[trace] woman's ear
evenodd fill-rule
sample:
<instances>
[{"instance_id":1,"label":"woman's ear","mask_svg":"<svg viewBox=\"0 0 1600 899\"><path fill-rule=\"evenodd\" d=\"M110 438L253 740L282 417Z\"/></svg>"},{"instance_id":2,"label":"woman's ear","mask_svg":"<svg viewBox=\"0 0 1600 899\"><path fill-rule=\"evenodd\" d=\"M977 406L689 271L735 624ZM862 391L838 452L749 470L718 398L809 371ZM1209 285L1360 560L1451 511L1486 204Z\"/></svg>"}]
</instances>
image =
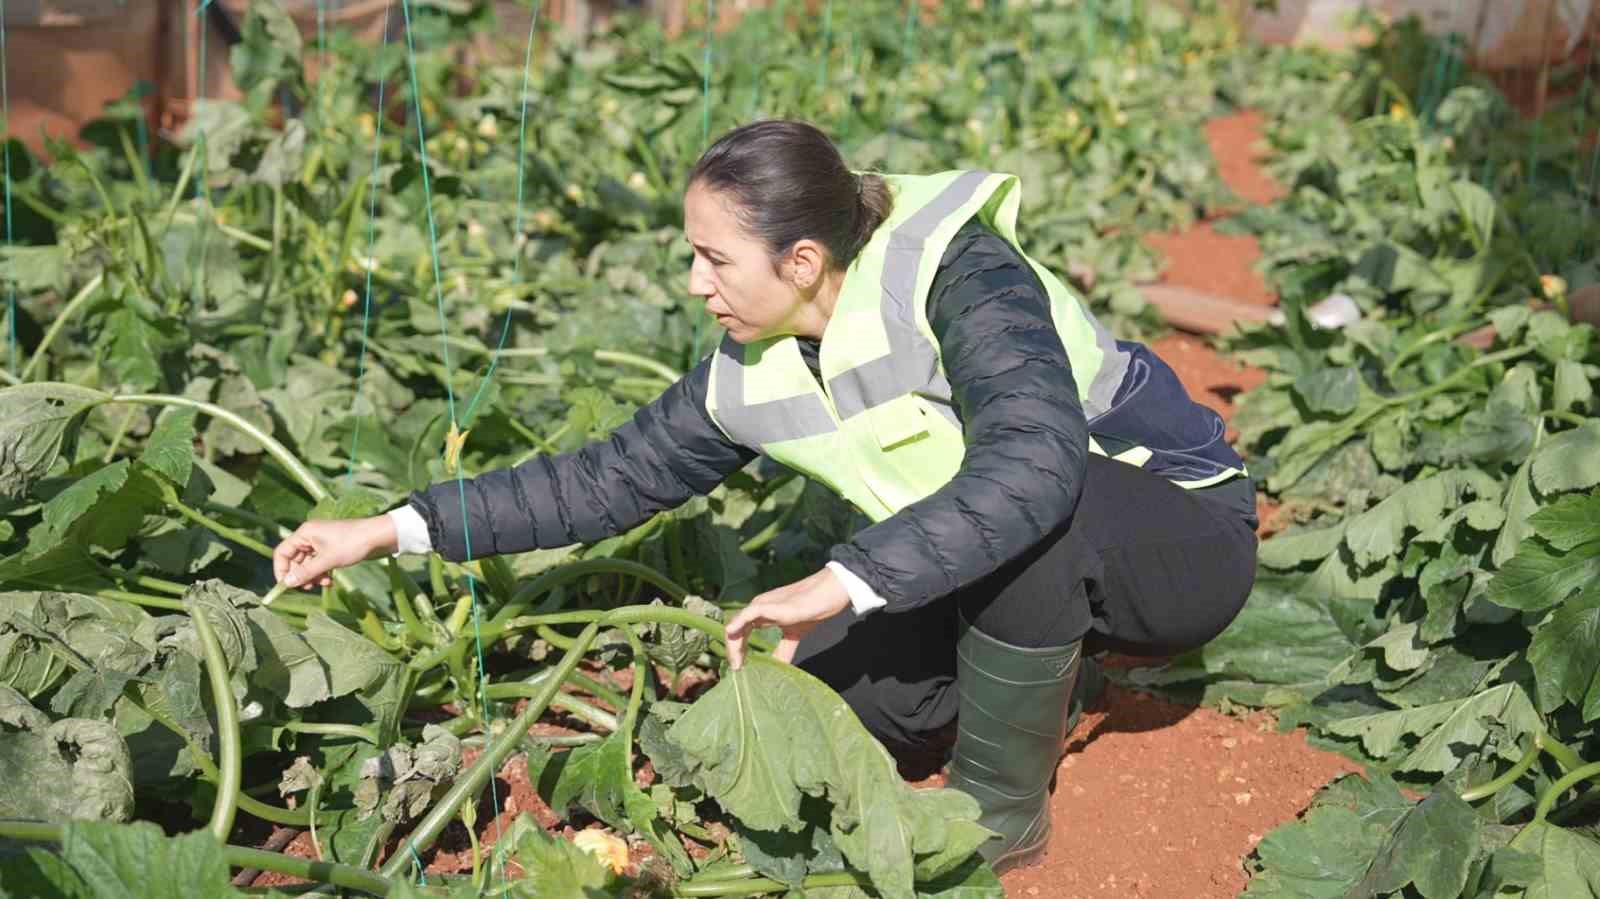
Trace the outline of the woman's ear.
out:
<instances>
[{"instance_id":1,"label":"woman's ear","mask_svg":"<svg viewBox=\"0 0 1600 899\"><path fill-rule=\"evenodd\" d=\"M828 256L825 246L811 239L804 239L794 244L786 255L783 267L783 275L792 285L801 290L807 290L819 283L827 268Z\"/></svg>"}]
</instances>

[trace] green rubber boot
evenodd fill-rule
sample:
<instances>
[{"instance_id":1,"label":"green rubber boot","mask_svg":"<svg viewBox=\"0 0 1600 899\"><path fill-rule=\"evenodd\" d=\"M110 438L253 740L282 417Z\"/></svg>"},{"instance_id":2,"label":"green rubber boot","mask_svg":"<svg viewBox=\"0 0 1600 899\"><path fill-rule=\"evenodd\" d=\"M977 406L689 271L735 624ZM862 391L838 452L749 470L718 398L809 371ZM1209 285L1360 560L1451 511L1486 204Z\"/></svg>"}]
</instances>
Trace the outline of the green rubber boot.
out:
<instances>
[{"instance_id":1,"label":"green rubber boot","mask_svg":"<svg viewBox=\"0 0 1600 899\"><path fill-rule=\"evenodd\" d=\"M1092 658L1084 657L1081 662L1078 676L1074 685L1069 703L1069 712L1065 730L1066 735L1071 736L1075 730L1083 711L1094 704L1104 692L1105 682L1104 675L1098 663Z\"/></svg>"},{"instance_id":2,"label":"green rubber boot","mask_svg":"<svg viewBox=\"0 0 1600 899\"><path fill-rule=\"evenodd\" d=\"M1070 697L1079 671L1081 641L1058 647L1032 649L1013 646L994 639L962 620L957 645L957 684L960 695L958 729L947 785L975 797L982 811L980 824L1002 835L980 847L980 852L997 873L1036 862L1046 849L1051 827L1048 791L1064 745Z\"/></svg>"}]
</instances>

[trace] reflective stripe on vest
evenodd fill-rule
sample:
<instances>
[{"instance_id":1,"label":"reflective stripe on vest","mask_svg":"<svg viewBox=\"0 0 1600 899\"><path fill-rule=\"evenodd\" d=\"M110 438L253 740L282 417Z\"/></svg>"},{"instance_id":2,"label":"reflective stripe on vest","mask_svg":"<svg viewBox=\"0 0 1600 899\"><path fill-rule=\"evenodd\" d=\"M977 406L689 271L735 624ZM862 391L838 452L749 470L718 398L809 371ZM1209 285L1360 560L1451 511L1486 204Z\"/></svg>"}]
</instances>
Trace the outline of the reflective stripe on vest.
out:
<instances>
[{"instance_id":1,"label":"reflective stripe on vest","mask_svg":"<svg viewBox=\"0 0 1600 899\"><path fill-rule=\"evenodd\" d=\"M1022 253L1014 231L1021 187L1015 176L970 170L929 176L886 176L895 195L895 210L850 267L820 349L824 391L803 360L794 337L779 338L742 345L725 337L713 361L706 409L728 436L833 488L876 521L943 485L957 470L966 450L936 338L926 320L925 304L935 270L956 230L976 215L1021 253L1050 295L1053 317L1072 365L1086 415L1092 419L1109 407L1127 371L1128 355L1053 274ZM1148 449L1122 446L1115 457L1138 466L1151 457ZM1096 440L1090 450L1106 454Z\"/></svg>"}]
</instances>

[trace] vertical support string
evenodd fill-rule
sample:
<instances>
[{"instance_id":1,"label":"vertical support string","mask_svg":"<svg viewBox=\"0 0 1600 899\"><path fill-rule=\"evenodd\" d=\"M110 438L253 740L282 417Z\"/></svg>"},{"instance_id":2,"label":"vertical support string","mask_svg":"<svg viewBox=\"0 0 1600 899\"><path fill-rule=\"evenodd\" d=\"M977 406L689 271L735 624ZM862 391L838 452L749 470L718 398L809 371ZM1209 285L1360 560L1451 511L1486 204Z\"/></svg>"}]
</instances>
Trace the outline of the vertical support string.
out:
<instances>
[{"instance_id":1,"label":"vertical support string","mask_svg":"<svg viewBox=\"0 0 1600 899\"><path fill-rule=\"evenodd\" d=\"M521 265L523 254L523 232L525 201L527 115L533 50L542 0L535 0L525 53L520 104L516 202L512 240L514 250L512 280L513 286L521 283ZM499 338L488 369L463 417L470 422L477 406L491 382L507 339L514 309L508 304Z\"/></svg>"},{"instance_id":2,"label":"vertical support string","mask_svg":"<svg viewBox=\"0 0 1600 899\"><path fill-rule=\"evenodd\" d=\"M0 138L3 142L4 211L5 217L5 245L8 251L12 248L14 240L14 221L12 191L11 149L9 109L9 94L7 74L9 60L6 47L5 12L4 0L0 0L0 119L5 125L5 132ZM18 348L16 282L14 277L7 277L7 315L8 371L15 376L18 370Z\"/></svg>"},{"instance_id":3,"label":"vertical support string","mask_svg":"<svg viewBox=\"0 0 1600 899\"><path fill-rule=\"evenodd\" d=\"M372 164L368 187L369 219L367 233L367 248L364 258L365 276L361 338L354 398L352 404L352 413L356 410L363 393L365 366L368 350L372 302L372 286L377 263L375 254L376 236L376 209L379 186L380 155L383 125L386 78L379 73L374 129ZM352 486L358 456L358 445L361 418L352 414L353 424L346 487ZM387 51L392 0L384 7L383 32L379 58L383 57Z\"/></svg>"},{"instance_id":4,"label":"vertical support string","mask_svg":"<svg viewBox=\"0 0 1600 899\"><path fill-rule=\"evenodd\" d=\"M701 153L709 146L710 121L711 109L710 88L713 59L714 28L716 4L714 0L706 0L706 20L704 30L704 45L702 65L703 70L702 85L702 130ZM701 348L704 335L704 315L693 314L691 356L687 368L698 362L701 357Z\"/></svg>"},{"instance_id":5,"label":"vertical support string","mask_svg":"<svg viewBox=\"0 0 1600 899\"><path fill-rule=\"evenodd\" d=\"M453 432L459 432L460 420L458 416L449 346L449 326L444 304L442 272L426 141L426 132L417 67L409 0L402 0L412 104L416 115L419 149L435 300L441 328L440 338L443 357L448 410ZM492 726L480 623L480 604L475 577L469 573L467 581L473 618L477 668L478 703L486 730ZM466 561L476 559L472 548L465 485L464 466L457 464L456 475ZM490 778L492 811L497 818L500 810L495 778ZM415 844L408 840L408 846L415 852Z\"/></svg>"},{"instance_id":6,"label":"vertical support string","mask_svg":"<svg viewBox=\"0 0 1600 899\"><path fill-rule=\"evenodd\" d=\"M209 186L208 150L204 128L198 127L196 141L197 163L196 188L202 207L198 216L199 224L198 255L191 278L191 304L202 304L208 252L209 224L212 213ZM191 114L196 113L206 94L208 27L207 10L213 0L199 0L196 5L195 16L199 33L198 46L197 87Z\"/></svg>"}]
</instances>

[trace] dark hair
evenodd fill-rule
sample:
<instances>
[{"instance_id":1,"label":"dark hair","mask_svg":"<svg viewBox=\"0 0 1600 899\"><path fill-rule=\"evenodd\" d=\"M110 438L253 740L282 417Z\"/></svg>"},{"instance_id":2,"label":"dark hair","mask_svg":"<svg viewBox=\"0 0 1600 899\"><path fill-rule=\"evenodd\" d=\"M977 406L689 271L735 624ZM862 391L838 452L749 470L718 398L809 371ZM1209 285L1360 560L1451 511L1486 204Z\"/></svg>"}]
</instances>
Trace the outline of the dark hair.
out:
<instances>
[{"instance_id":1,"label":"dark hair","mask_svg":"<svg viewBox=\"0 0 1600 899\"><path fill-rule=\"evenodd\" d=\"M731 199L736 217L748 232L766 242L775 260L801 239L814 239L827 247L833 266L842 269L851 263L892 210L893 202L886 180L875 174L854 175L828 137L812 124L795 120L764 120L738 127L719 138L700 158L689 175L688 185L700 184Z\"/></svg>"}]
</instances>

